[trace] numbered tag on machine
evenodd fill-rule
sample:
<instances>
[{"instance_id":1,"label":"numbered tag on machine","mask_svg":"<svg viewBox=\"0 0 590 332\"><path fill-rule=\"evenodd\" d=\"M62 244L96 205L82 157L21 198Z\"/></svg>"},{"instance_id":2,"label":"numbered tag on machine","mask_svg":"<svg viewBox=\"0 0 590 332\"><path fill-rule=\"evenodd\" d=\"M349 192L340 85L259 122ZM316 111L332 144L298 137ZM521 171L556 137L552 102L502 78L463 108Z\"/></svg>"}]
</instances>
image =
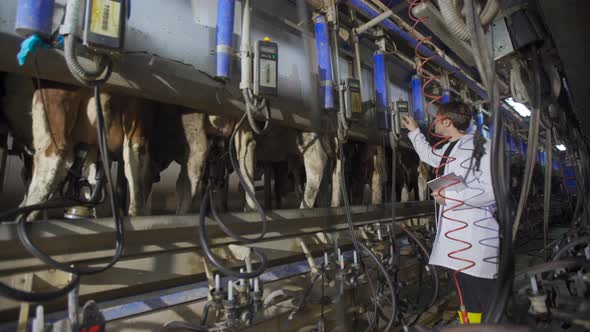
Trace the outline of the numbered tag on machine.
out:
<instances>
[{"instance_id":1,"label":"numbered tag on machine","mask_svg":"<svg viewBox=\"0 0 590 332\"><path fill-rule=\"evenodd\" d=\"M404 128L403 128L401 119L405 116L410 116L409 107L409 102L401 99L399 100L394 102L394 111L392 115L394 117L393 122L395 126L395 130L398 135L402 133L402 131L408 131Z\"/></svg>"},{"instance_id":2,"label":"numbered tag on machine","mask_svg":"<svg viewBox=\"0 0 590 332\"><path fill-rule=\"evenodd\" d=\"M257 95L272 96L278 96L278 44L268 41L260 40L256 42L255 54L254 61L255 59L254 88L254 93Z\"/></svg>"},{"instance_id":3,"label":"numbered tag on machine","mask_svg":"<svg viewBox=\"0 0 590 332\"><path fill-rule=\"evenodd\" d=\"M349 77L346 81L345 98L345 105L346 115L348 118L361 116L363 111L362 108L362 101L361 94L360 81Z\"/></svg>"},{"instance_id":4,"label":"numbered tag on machine","mask_svg":"<svg viewBox=\"0 0 590 332\"><path fill-rule=\"evenodd\" d=\"M117 51L123 48L124 32L125 28L127 0L86 0L86 6L84 32L84 45L96 51L105 51L110 52Z\"/></svg>"}]
</instances>

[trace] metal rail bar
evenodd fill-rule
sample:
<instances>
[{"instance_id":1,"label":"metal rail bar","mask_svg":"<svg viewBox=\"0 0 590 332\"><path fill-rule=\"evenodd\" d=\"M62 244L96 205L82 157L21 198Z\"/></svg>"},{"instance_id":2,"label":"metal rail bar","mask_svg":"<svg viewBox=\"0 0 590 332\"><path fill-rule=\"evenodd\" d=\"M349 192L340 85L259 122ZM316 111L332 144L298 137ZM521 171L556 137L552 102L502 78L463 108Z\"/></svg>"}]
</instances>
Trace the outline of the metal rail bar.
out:
<instances>
[{"instance_id":1,"label":"metal rail bar","mask_svg":"<svg viewBox=\"0 0 590 332\"><path fill-rule=\"evenodd\" d=\"M127 244L125 254L122 259L113 269L101 274L83 278L80 290L81 301L92 299L102 301L205 280L204 258L200 253L196 216L153 216L127 219ZM330 234L334 238L340 238L339 245L347 247L347 227L342 208L268 211L269 225L267 239L251 245L265 252L271 266L302 260L304 256L299 245L300 240L305 241L313 255L319 255L330 247L325 234ZM53 221L31 225L32 240L58 260L79 264L101 264L110 258L114 234L112 221L105 219L71 222ZM30 257L20 245L14 225L4 223L0 228L0 279L6 282L13 282L33 273L38 281L32 289L37 291L58 286L69 278L68 274L50 270L36 259ZM239 266L244 247L232 246L233 240L225 236L214 223L208 219L208 233L211 245L216 253ZM256 234L260 227L256 213L229 213L221 216L236 232L244 236ZM385 215L386 207L366 207L358 206L352 208L356 227L378 222L386 222L390 219ZM431 201L397 203L399 220L432 215ZM0 302L0 321L9 321L15 319L20 304L3 298ZM48 310L57 310L65 307L65 300L47 303Z\"/></svg>"}]
</instances>

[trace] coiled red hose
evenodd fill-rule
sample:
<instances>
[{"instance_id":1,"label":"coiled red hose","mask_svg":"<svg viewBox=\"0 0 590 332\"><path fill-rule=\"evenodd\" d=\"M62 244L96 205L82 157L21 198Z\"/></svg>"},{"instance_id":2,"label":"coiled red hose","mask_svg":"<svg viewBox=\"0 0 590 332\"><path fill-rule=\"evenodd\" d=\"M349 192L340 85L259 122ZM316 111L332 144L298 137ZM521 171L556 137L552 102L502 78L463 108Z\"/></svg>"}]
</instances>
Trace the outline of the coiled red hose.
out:
<instances>
[{"instance_id":1,"label":"coiled red hose","mask_svg":"<svg viewBox=\"0 0 590 332\"><path fill-rule=\"evenodd\" d=\"M415 17L412 12L413 8L423 2L423 0L408 0L408 16L413 22L412 28L410 32L418 42L415 48L415 53L419 61L417 61L417 73L423 81L422 92L427 100L425 108L425 113L436 119L429 125L428 134L441 138L437 143L432 146L432 153L444 160L435 170L438 177L439 171L449 164L455 161L457 158L441 155L435 151L449 141L450 137L446 137L435 133L432 130L437 123L447 119L447 117L441 116L436 116L430 112L431 106L438 102L442 99L442 95L438 95L427 92L427 87L439 79L439 76L432 74L428 74L423 70L427 63L433 60L434 56L424 56L419 51L419 47L428 43L432 40L432 36L423 36L415 32L416 28L427 20L427 16L420 18ZM453 276L460 302L461 319L464 324L469 324L467 312L464 303L463 295L458 280L458 273L462 272L471 268L476 265L475 261L464 258L457 255L470 249L474 246L469 242L450 235L470 227L468 223L459 219L448 217L447 213L465 205L464 201L447 197L442 194L445 190L461 182L455 179L448 184L439 189L439 194L445 201L447 207L451 201L452 206L444 208L440 214L441 222L445 219L459 224L458 227L446 232L444 236L449 239L465 246L446 255L452 259L467 263L464 267L454 271ZM446 178L442 174L441 178Z\"/></svg>"}]
</instances>

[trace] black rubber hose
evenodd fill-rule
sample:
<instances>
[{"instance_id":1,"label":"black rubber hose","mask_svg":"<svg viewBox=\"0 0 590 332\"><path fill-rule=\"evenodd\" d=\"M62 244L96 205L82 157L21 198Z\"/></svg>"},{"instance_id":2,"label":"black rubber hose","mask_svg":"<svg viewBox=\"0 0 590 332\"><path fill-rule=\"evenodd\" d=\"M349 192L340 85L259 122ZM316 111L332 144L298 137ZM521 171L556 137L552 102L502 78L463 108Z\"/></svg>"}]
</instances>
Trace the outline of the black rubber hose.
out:
<instances>
[{"instance_id":1,"label":"black rubber hose","mask_svg":"<svg viewBox=\"0 0 590 332\"><path fill-rule=\"evenodd\" d=\"M253 253L257 256L260 261L260 265L257 270L250 272L241 272L233 270L224 266L211 250L207 241L205 222L205 218L210 201L209 197L211 194L211 188L208 186L206 190L205 195L202 200L199 217L199 240L203 251L208 260L224 274L235 278L246 279L257 277L264 273L267 266L267 260L264 254L259 252L255 249L251 249Z\"/></svg>"},{"instance_id":2,"label":"black rubber hose","mask_svg":"<svg viewBox=\"0 0 590 332\"><path fill-rule=\"evenodd\" d=\"M504 124L502 112L496 108L494 114L494 128L491 157L492 157L492 183L496 200L498 223L500 227L500 264L496 286L491 303L491 307L487 313L484 322L497 324L501 320L509 298L512 292L512 283L514 272L514 266L513 245L512 236L513 232L512 225L512 216L510 192L507 187L506 174L506 169L504 163Z\"/></svg>"},{"instance_id":3,"label":"black rubber hose","mask_svg":"<svg viewBox=\"0 0 590 332\"><path fill-rule=\"evenodd\" d=\"M249 124L251 128L256 134L260 135L265 133L268 129L270 124L271 114L271 109L270 104L266 98L264 98L261 105L253 105L252 101L246 89L242 90L245 102L246 114ZM262 128L257 125L253 115L252 105L258 111L262 109L264 110L265 122Z\"/></svg>"},{"instance_id":4,"label":"black rubber hose","mask_svg":"<svg viewBox=\"0 0 590 332\"><path fill-rule=\"evenodd\" d=\"M395 290L392 279L387 270L380 261L378 257L367 247L363 243L359 243L360 248L368 254L375 262L379 268L384 277L388 287L391 292L391 298L392 314L389 318L389 320L384 330L382 331L391 331L393 327L397 311L396 299L395 294Z\"/></svg>"},{"instance_id":5,"label":"black rubber hose","mask_svg":"<svg viewBox=\"0 0 590 332\"><path fill-rule=\"evenodd\" d=\"M219 216L215 207L214 202L213 195L209 195L209 199L210 209L211 215L225 234L229 236L238 241L245 243L253 243L262 239L263 239L266 234L266 230L267 226L266 218L263 219L262 224L262 229L261 233L257 236L253 238L247 238L239 235L231 230Z\"/></svg>"},{"instance_id":6,"label":"black rubber hose","mask_svg":"<svg viewBox=\"0 0 590 332\"><path fill-rule=\"evenodd\" d=\"M111 208L115 223L116 243L115 253L110 262L102 267L94 268L87 267L83 268L76 267L72 265L56 261L36 246L30 238L27 225L24 221L30 212L23 214L23 222L17 223L17 233L24 247L33 255L51 267L59 270L79 275L88 275L100 273L106 271L117 263L122 255L124 250L124 243L125 235L124 222L121 216L121 212L117 204L114 187L110 170L105 170L107 185ZM96 105L97 129L100 157L103 162L103 167L107 168L110 163L108 152L108 146L105 122L102 110L99 85L95 85L94 90L94 94Z\"/></svg>"},{"instance_id":7,"label":"black rubber hose","mask_svg":"<svg viewBox=\"0 0 590 332\"><path fill-rule=\"evenodd\" d=\"M348 225L349 231L354 248L357 253L361 253L361 247L356 235L352 219L352 215L348 197L348 193L345 174L345 164L343 144L340 138L338 143L339 151L339 155L341 159L340 179L342 183L342 195L344 203L346 220ZM376 322L377 312L377 293L372 281L367 272L366 267L362 261L360 263L365 274L368 278L367 279L371 293L375 300L374 304L375 316L371 321L369 325L365 331L369 331L372 330ZM396 312L395 299L395 291L393 287L391 289L394 299L392 303L393 311L392 317L395 317ZM379 266L381 263L377 261Z\"/></svg>"},{"instance_id":8,"label":"black rubber hose","mask_svg":"<svg viewBox=\"0 0 590 332\"><path fill-rule=\"evenodd\" d=\"M208 316L211 308L213 304L211 302L207 302L204 307L203 310L201 321L201 326L206 326L207 324Z\"/></svg>"},{"instance_id":9,"label":"black rubber hose","mask_svg":"<svg viewBox=\"0 0 590 332\"><path fill-rule=\"evenodd\" d=\"M174 330L176 331L180 329L181 330L191 331L202 332L207 332L211 330L208 327L204 326L199 326L190 324L185 322L177 321L173 321L171 322L165 323L162 327L167 330Z\"/></svg>"},{"instance_id":10,"label":"black rubber hose","mask_svg":"<svg viewBox=\"0 0 590 332\"><path fill-rule=\"evenodd\" d=\"M434 289L432 297L430 301L420 309L412 321L408 322L407 325L411 326L415 324L419 319L423 313L434 305L438 297L439 287L440 283L438 277L438 272L434 266L430 266L432 271L433 285ZM401 225L401 228L412 241L417 245L421 252L421 255L426 259L425 262L428 262L430 256L427 249L421 241L409 230L403 225Z\"/></svg>"},{"instance_id":11,"label":"black rubber hose","mask_svg":"<svg viewBox=\"0 0 590 332\"><path fill-rule=\"evenodd\" d=\"M561 248L555 253L551 259L552 261L556 261L559 260L565 256L569 254L569 251L579 245L586 243L587 245L590 244L590 236L586 236L574 240Z\"/></svg>"},{"instance_id":12,"label":"black rubber hose","mask_svg":"<svg viewBox=\"0 0 590 332\"><path fill-rule=\"evenodd\" d=\"M212 213L222 229L227 235L239 241L246 242L256 241L263 238L266 233L267 223L267 219L263 209L257 199L254 191L250 188L246 182L246 180L241 172L237 158L234 152L236 135L242 125L247 115L243 115L237 124L230 138L229 155L231 164L238 177L240 183L244 189L246 194L251 198L259 215L260 215L262 223L262 229L260 235L255 238L247 238L241 237L231 231L217 216L217 214L214 210L214 206L212 206Z\"/></svg>"},{"instance_id":13,"label":"black rubber hose","mask_svg":"<svg viewBox=\"0 0 590 332\"><path fill-rule=\"evenodd\" d=\"M1 282L0 283L0 294L5 297L13 299L17 301L28 302L44 302L53 300L57 298L65 296L76 287L79 283L80 279L78 275L73 275L73 279L67 285L60 289L54 291L44 292L30 292L24 291L10 287Z\"/></svg>"}]
</instances>

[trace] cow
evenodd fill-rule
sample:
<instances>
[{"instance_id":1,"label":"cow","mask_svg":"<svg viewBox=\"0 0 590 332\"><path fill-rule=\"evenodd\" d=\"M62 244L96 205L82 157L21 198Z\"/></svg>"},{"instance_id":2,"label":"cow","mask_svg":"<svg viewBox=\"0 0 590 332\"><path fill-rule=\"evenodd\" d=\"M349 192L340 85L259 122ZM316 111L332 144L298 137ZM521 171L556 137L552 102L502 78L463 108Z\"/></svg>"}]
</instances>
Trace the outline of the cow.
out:
<instances>
[{"instance_id":1,"label":"cow","mask_svg":"<svg viewBox=\"0 0 590 332\"><path fill-rule=\"evenodd\" d=\"M295 170L302 164L305 169L305 187L300 205L301 208L314 206L328 159L334 157L335 149L333 143L324 135L308 132L301 132L288 128L273 128L264 136L255 136L246 123L237 128L237 119L225 116L208 115L186 108L168 105L174 109L165 110L166 106L157 107L163 112L157 112L156 121L165 131L154 131L152 140L152 154L157 172L165 169L173 160L181 164L181 171L177 183L178 204L176 214L185 214L189 212L202 187L202 181L206 168L211 136L227 138L236 130L235 141L230 143L235 148L238 165L248 187L253 191L257 161L270 161L274 162L291 160L291 170ZM245 194L245 210L254 210L255 206L253 199Z\"/></svg>"},{"instance_id":2,"label":"cow","mask_svg":"<svg viewBox=\"0 0 590 332\"><path fill-rule=\"evenodd\" d=\"M138 98L101 94L103 113L107 122L110 152L114 155L123 152L124 171L129 187L129 216L149 214L148 200L153 180L173 159L182 166L177 182L178 203L176 211L180 215L189 211L200 189L209 149L209 136L229 137L236 125L236 120L228 117L214 116ZM31 108L32 122L31 146L34 152L32 180L22 205L28 205L43 202L56 190L63 181L77 144L83 143L93 147L91 160L96 158L96 121L93 95L88 90L54 82L44 81L34 89ZM289 160L290 168L297 172L300 166L305 169L305 188L302 194L300 208L314 207L326 167L331 165L332 187L331 207L341 205L340 161L333 136L309 132L301 132L291 129L272 130L267 136L255 137L246 124L239 127L234 143L240 168L245 176L247 184L252 188L256 159L264 160L263 155L273 155L275 160ZM378 194L373 194L375 203L381 200L380 186L373 186ZM253 210L254 204L250 197L246 196L246 206ZM371 163L384 164L380 156ZM382 178L383 171L379 171L375 179ZM156 131L153 127L154 122L159 124ZM372 158L381 154L370 154ZM170 112L170 106L177 109Z\"/></svg>"},{"instance_id":3,"label":"cow","mask_svg":"<svg viewBox=\"0 0 590 332\"><path fill-rule=\"evenodd\" d=\"M76 146L83 144L89 147L89 163L96 159L98 147L95 98L89 89L43 80L35 80L32 98L30 123L25 118L14 114L15 110L5 109L5 116L13 125L13 132L18 133L18 128L25 128L23 138L25 145L30 145L33 151L33 162L30 182L21 206L33 205L47 201L50 196L57 191L67 176L68 166L72 163ZM149 108L150 104L139 98L123 97L102 93L100 97L108 138L108 151L114 156L122 154L125 164L124 173L128 180L129 192L129 204L128 213L132 216L148 214L147 199L152 186L149 180L149 150L147 138L150 134L153 124L153 112ZM35 219L39 213L32 213L29 219Z\"/></svg>"}]
</instances>

